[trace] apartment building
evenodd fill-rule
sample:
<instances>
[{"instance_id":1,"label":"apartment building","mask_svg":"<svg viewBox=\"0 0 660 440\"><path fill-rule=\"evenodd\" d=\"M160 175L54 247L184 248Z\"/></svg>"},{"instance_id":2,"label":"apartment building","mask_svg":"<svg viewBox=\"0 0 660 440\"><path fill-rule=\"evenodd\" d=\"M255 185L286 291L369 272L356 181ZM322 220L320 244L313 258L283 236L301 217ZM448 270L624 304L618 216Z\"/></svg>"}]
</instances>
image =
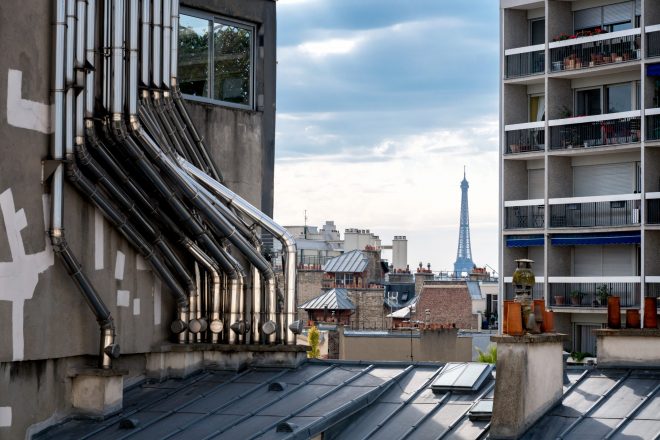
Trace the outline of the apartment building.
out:
<instances>
[{"instance_id":1,"label":"apartment building","mask_svg":"<svg viewBox=\"0 0 660 440\"><path fill-rule=\"evenodd\" d=\"M546 305L554 310L557 330L571 335L571 350L594 353L595 345L592 329L602 327L606 321L606 295L619 296L622 308L644 308L644 297L657 297L660 290L660 72L660 2L651 0L624 1L616 0L537 1L521 0L501 0L500 173L500 259L501 287L507 300L514 297L511 275L517 258L532 258L537 279L533 297L545 299Z\"/></svg>"}]
</instances>

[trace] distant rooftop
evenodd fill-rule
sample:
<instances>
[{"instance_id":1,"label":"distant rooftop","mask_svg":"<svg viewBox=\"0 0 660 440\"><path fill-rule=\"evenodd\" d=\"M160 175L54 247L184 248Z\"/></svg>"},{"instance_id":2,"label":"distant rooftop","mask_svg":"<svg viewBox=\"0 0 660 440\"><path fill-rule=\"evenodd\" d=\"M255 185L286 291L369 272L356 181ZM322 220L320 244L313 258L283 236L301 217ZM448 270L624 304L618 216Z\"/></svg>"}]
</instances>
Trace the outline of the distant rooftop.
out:
<instances>
[{"instance_id":1,"label":"distant rooftop","mask_svg":"<svg viewBox=\"0 0 660 440\"><path fill-rule=\"evenodd\" d=\"M368 265L368 259L365 254L358 250L352 250L354 251L347 252L328 261L323 266L322 270L326 272L335 273L360 273L365 271Z\"/></svg>"}]
</instances>

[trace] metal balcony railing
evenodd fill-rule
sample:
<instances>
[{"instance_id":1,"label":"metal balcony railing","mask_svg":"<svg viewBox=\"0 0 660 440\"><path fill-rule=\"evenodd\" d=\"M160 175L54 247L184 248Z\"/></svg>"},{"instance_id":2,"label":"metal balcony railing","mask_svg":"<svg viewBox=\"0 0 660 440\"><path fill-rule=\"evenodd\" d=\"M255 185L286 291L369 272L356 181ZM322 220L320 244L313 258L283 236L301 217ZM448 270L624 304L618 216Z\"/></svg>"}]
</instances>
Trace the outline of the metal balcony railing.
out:
<instances>
[{"instance_id":1,"label":"metal balcony railing","mask_svg":"<svg viewBox=\"0 0 660 440\"><path fill-rule=\"evenodd\" d=\"M549 297L550 305L561 307L601 307L605 308L607 305L607 298L603 293L603 285L609 295L620 297L620 307L640 307L640 283L624 282L582 283L551 283L549 285Z\"/></svg>"},{"instance_id":2,"label":"metal balcony railing","mask_svg":"<svg viewBox=\"0 0 660 440\"><path fill-rule=\"evenodd\" d=\"M505 50L505 79L509 79L541 74L545 73L545 52L544 45L539 45L531 46L520 48Z\"/></svg>"},{"instance_id":3,"label":"metal balcony railing","mask_svg":"<svg viewBox=\"0 0 660 440\"><path fill-rule=\"evenodd\" d=\"M554 203L550 200L550 227L602 227L615 226L638 225L640 224L639 208L640 200L618 200L579 202L582 198L576 198L576 203Z\"/></svg>"},{"instance_id":4,"label":"metal balcony railing","mask_svg":"<svg viewBox=\"0 0 660 440\"><path fill-rule=\"evenodd\" d=\"M648 299L649 297L656 298L660 298L660 283L646 283L646 293L645 295ZM660 308L660 304L658 304L658 308Z\"/></svg>"},{"instance_id":5,"label":"metal balcony railing","mask_svg":"<svg viewBox=\"0 0 660 440\"><path fill-rule=\"evenodd\" d=\"M543 204L539 205L527 206L505 206L505 229L517 229L540 228L544 228L544 214L545 210Z\"/></svg>"},{"instance_id":6,"label":"metal balcony railing","mask_svg":"<svg viewBox=\"0 0 660 440\"><path fill-rule=\"evenodd\" d=\"M599 147L611 145L635 143L640 141L641 119L638 111L631 111L604 115L588 116L549 121L551 141L550 150Z\"/></svg>"},{"instance_id":7,"label":"metal balcony railing","mask_svg":"<svg viewBox=\"0 0 660 440\"><path fill-rule=\"evenodd\" d=\"M633 29L592 36L564 40L550 43L550 72L556 72L577 70L633 61L641 59L640 29Z\"/></svg>"},{"instance_id":8,"label":"metal balcony railing","mask_svg":"<svg viewBox=\"0 0 660 440\"><path fill-rule=\"evenodd\" d=\"M543 122L520 124L511 125L506 127L506 154L512 154L539 151L545 150L545 130L543 126ZM516 129L519 125L520 129Z\"/></svg>"},{"instance_id":9,"label":"metal balcony railing","mask_svg":"<svg viewBox=\"0 0 660 440\"><path fill-rule=\"evenodd\" d=\"M647 41L647 57L660 57L660 31L649 32L648 27L646 31Z\"/></svg>"},{"instance_id":10,"label":"metal balcony railing","mask_svg":"<svg viewBox=\"0 0 660 440\"><path fill-rule=\"evenodd\" d=\"M536 281L538 283L534 285L532 289L532 299L544 299L544 283ZM505 300L511 300L515 299L515 288L512 283L505 283L504 287L505 293Z\"/></svg>"}]
</instances>

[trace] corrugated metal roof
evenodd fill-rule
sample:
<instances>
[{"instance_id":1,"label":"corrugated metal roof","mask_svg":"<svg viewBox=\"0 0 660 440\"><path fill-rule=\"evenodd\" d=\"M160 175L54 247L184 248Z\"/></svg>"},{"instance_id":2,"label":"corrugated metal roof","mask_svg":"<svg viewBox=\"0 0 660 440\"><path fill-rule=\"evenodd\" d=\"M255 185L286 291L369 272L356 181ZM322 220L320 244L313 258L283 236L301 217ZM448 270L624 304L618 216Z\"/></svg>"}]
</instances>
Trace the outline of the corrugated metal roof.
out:
<instances>
[{"instance_id":1,"label":"corrugated metal roof","mask_svg":"<svg viewBox=\"0 0 660 440\"><path fill-rule=\"evenodd\" d=\"M450 439L457 429L470 429L478 433L484 431L487 421L470 421L468 412L474 403L492 388L493 379L479 391L458 395L447 392L434 393L429 386L437 376L443 364L431 363L410 364L394 362L370 363L343 361L309 361L295 369L249 369L242 373L229 374L221 371L207 371L183 380L168 380L164 382L147 382L125 392L123 411L102 421L88 420L72 420L36 435L37 439L71 439L75 438L100 439L120 438L141 439L246 439L267 438L308 439L322 433L333 439L399 438L420 439L434 438L445 432ZM120 427L120 421L127 418L134 419L138 425L128 429ZM274 381L284 385L273 390L268 386Z\"/></svg>"},{"instance_id":2,"label":"corrugated metal roof","mask_svg":"<svg viewBox=\"0 0 660 440\"><path fill-rule=\"evenodd\" d=\"M476 300L483 299L481 292L481 289L478 281L466 281L466 282L471 299Z\"/></svg>"},{"instance_id":3,"label":"corrugated metal roof","mask_svg":"<svg viewBox=\"0 0 660 440\"><path fill-rule=\"evenodd\" d=\"M341 288L336 288L306 302L297 308L299 309L310 310L322 310L326 309L331 310L354 310L355 308L354 304L348 298L348 290Z\"/></svg>"},{"instance_id":4,"label":"corrugated metal roof","mask_svg":"<svg viewBox=\"0 0 660 440\"><path fill-rule=\"evenodd\" d=\"M333 273L361 273L367 268L368 262L368 257L359 250L354 250L336 257L326 262L326 263L322 268L323 271Z\"/></svg>"}]
</instances>

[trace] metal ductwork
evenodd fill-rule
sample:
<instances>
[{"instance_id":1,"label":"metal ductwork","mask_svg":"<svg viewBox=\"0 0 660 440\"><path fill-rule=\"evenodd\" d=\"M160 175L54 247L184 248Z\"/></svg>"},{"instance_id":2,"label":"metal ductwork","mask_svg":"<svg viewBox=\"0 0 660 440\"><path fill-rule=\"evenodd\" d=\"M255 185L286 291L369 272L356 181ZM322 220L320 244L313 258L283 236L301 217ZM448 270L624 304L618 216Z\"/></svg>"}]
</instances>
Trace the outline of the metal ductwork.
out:
<instances>
[{"instance_id":1,"label":"metal ductwork","mask_svg":"<svg viewBox=\"0 0 660 440\"><path fill-rule=\"evenodd\" d=\"M187 112L176 80L178 37L178 0L56 0L56 46L54 88L55 130L50 157L57 164L51 177L52 197L50 236L55 250L93 311L101 327L100 366L109 369L119 353L112 316L66 242L63 223L63 188L65 176L97 208L148 263L176 300L177 308L170 327L178 342L245 343L276 343L295 344L295 333L299 326L294 324L296 289L296 247L292 237L271 219L224 186L221 175ZM279 287L272 266L262 254L255 226L267 231L282 242L286 255L283 296L285 306L278 310Z\"/></svg>"}]
</instances>

